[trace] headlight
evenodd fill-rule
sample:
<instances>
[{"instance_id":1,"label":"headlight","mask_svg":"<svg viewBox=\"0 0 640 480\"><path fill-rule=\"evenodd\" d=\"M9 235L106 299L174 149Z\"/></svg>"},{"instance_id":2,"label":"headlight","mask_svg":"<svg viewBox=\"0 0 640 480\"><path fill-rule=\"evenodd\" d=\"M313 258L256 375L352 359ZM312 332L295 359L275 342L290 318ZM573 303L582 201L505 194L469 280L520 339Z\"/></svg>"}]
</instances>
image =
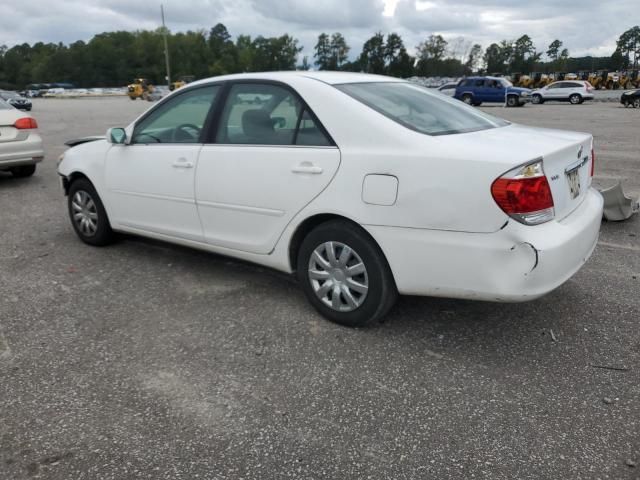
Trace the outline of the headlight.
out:
<instances>
[{"instance_id":1,"label":"headlight","mask_svg":"<svg viewBox=\"0 0 640 480\"><path fill-rule=\"evenodd\" d=\"M519 94L523 97L525 97L529 96L529 93L527 92L521 92L521 94Z\"/></svg>"}]
</instances>

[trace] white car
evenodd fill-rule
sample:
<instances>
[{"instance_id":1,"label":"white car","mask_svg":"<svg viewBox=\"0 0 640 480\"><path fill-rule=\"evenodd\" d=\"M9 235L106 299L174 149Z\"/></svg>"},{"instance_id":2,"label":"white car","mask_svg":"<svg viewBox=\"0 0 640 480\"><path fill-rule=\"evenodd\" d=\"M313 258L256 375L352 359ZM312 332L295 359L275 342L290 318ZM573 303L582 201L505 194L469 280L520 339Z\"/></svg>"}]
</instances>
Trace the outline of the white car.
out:
<instances>
[{"instance_id":1,"label":"white car","mask_svg":"<svg viewBox=\"0 0 640 480\"><path fill-rule=\"evenodd\" d=\"M275 72L224 76L194 82L170 94L127 127L109 129L106 139L75 146L64 153L59 165L73 229L84 242L99 246L113 241L115 231L137 234L239 258L287 272L295 272L310 302L325 316L344 325L359 326L381 319L400 294L449 297L506 302L536 299L559 286L577 272L595 248L602 216L603 198L591 186L593 170L592 138L589 134L532 128L509 123L417 85L390 77L334 72ZM263 98L259 105L246 102L246 98Z\"/></svg>"},{"instance_id":2,"label":"white car","mask_svg":"<svg viewBox=\"0 0 640 480\"><path fill-rule=\"evenodd\" d=\"M44 159L44 153L41 138L37 131L38 126L36 120L28 114L20 111L0 99L0 171L10 171L14 177L27 177L33 175L36 169L36 164Z\"/></svg>"},{"instance_id":3,"label":"white car","mask_svg":"<svg viewBox=\"0 0 640 480\"><path fill-rule=\"evenodd\" d=\"M537 104L541 104L547 101L567 101L574 105L583 103L586 100L592 100L594 97L593 88L588 81L576 80L570 81L560 81L554 82L542 88L532 91L532 103Z\"/></svg>"},{"instance_id":4,"label":"white car","mask_svg":"<svg viewBox=\"0 0 640 480\"><path fill-rule=\"evenodd\" d=\"M438 91L443 94L452 97L455 95L456 87L457 89L458 82L450 82L438 87Z\"/></svg>"}]
</instances>

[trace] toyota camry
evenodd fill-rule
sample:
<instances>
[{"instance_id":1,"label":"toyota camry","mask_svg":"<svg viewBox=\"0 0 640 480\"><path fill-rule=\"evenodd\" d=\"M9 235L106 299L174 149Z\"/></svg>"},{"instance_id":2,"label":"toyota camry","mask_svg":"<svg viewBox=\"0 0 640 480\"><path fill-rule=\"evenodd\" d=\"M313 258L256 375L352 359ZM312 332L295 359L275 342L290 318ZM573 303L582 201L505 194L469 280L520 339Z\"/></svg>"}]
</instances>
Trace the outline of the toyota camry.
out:
<instances>
[{"instance_id":1,"label":"toyota camry","mask_svg":"<svg viewBox=\"0 0 640 480\"><path fill-rule=\"evenodd\" d=\"M58 164L72 225L81 240L95 246L113 242L115 231L141 235L234 257L295 274L310 303L329 319L348 326L360 326L382 319L400 294L512 302L533 300L557 288L577 272L595 249L602 215L603 198L591 186L594 167L593 139L590 134L528 127L510 123L412 83L382 76L331 72L276 72L224 76L198 81L173 92L126 127L109 129L105 138L78 145L66 151Z\"/></svg>"}]
</instances>

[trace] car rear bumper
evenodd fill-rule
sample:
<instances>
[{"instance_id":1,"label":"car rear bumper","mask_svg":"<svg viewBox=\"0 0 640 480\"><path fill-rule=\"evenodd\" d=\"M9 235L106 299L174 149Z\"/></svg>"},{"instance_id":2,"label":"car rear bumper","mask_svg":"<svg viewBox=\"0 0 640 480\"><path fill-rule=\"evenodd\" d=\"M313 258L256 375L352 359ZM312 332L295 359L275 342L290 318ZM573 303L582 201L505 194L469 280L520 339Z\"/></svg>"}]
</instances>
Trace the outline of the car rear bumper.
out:
<instances>
[{"instance_id":1,"label":"car rear bumper","mask_svg":"<svg viewBox=\"0 0 640 480\"><path fill-rule=\"evenodd\" d=\"M565 219L536 226L526 226L511 220L502 230L491 234L454 232L375 226L365 226L372 236L377 240L388 260L400 293L406 294L507 302L517 302L535 299L555 289L576 273L591 255L597 242L602 215L603 199L597 191L590 189L581 205Z\"/></svg>"},{"instance_id":2,"label":"car rear bumper","mask_svg":"<svg viewBox=\"0 0 640 480\"><path fill-rule=\"evenodd\" d=\"M0 169L10 168L16 166L34 164L43 160L44 154L41 137L37 134L32 132L27 139L21 141L7 142L0 142Z\"/></svg>"}]
</instances>

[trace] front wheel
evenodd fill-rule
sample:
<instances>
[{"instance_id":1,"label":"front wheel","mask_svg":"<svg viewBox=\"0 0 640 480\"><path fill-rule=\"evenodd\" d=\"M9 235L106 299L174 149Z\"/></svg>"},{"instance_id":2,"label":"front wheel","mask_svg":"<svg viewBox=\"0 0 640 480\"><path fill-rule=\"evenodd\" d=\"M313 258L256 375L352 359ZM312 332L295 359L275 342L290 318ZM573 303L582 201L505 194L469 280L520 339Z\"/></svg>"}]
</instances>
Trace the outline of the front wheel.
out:
<instances>
[{"instance_id":1,"label":"front wheel","mask_svg":"<svg viewBox=\"0 0 640 480\"><path fill-rule=\"evenodd\" d=\"M569 98L570 103L574 105L581 104L582 102L582 97L578 94L572 94Z\"/></svg>"},{"instance_id":2,"label":"front wheel","mask_svg":"<svg viewBox=\"0 0 640 480\"><path fill-rule=\"evenodd\" d=\"M86 243L95 246L102 246L107 245L113 242L115 236L103 205L94 187L89 180L82 178L75 181L70 185L68 195L68 211L72 225L76 233L81 240Z\"/></svg>"},{"instance_id":3,"label":"front wheel","mask_svg":"<svg viewBox=\"0 0 640 480\"><path fill-rule=\"evenodd\" d=\"M538 94L532 96L532 103L535 104L542 104L543 102L542 96Z\"/></svg>"},{"instance_id":4,"label":"front wheel","mask_svg":"<svg viewBox=\"0 0 640 480\"><path fill-rule=\"evenodd\" d=\"M519 103L519 98L513 95L511 95L507 97L507 101L506 103L508 107L516 107Z\"/></svg>"},{"instance_id":5,"label":"front wheel","mask_svg":"<svg viewBox=\"0 0 640 480\"><path fill-rule=\"evenodd\" d=\"M640 98L636 99L635 99L633 103L634 108L640 108Z\"/></svg>"},{"instance_id":6,"label":"front wheel","mask_svg":"<svg viewBox=\"0 0 640 480\"><path fill-rule=\"evenodd\" d=\"M394 304L398 294L391 271L381 250L369 235L359 227L347 221L336 220L321 224L309 233L303 241L298 253L297 266L297 277L308 300L323 316L339 324L351 327L365 326L381 320Z\"/></svg>"}]
</instances>

